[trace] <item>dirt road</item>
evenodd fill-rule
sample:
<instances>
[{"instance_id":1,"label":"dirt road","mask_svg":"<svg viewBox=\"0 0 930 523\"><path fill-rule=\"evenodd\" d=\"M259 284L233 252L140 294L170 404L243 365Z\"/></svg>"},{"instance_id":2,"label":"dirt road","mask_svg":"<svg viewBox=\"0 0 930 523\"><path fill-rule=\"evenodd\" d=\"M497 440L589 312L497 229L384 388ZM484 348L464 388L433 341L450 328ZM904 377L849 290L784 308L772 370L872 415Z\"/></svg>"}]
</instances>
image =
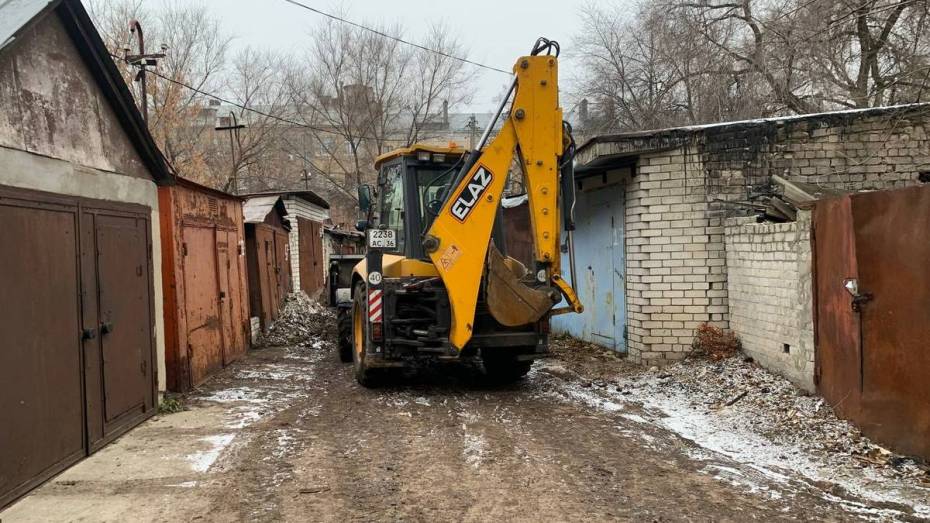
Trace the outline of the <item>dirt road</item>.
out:
<instances>
[{"instance_id":1,"label":"dirt road","mask_svg":"<svg viewBox=\"0 0 930 523\"><path fill-rule=\"evenodd\" d=\"M580 371L570 362L550 361L536 367L522 384L498 388L486 386L474 370L462 367L425 373L377 390L362 389L352 379L350 367L339 363L333 351L318 343L316 348L280 348L259 350L227 370L188 400L187 411L158 417L65 473L1 514L3 522L39 520L288 521L571 521L786 520L919 519L903 504L866 502L836 488L788 477L777 479L755 467L730 460L649 421L649 414L631 403L620 407L577 380Z\"/></svg>"}]
</instances>

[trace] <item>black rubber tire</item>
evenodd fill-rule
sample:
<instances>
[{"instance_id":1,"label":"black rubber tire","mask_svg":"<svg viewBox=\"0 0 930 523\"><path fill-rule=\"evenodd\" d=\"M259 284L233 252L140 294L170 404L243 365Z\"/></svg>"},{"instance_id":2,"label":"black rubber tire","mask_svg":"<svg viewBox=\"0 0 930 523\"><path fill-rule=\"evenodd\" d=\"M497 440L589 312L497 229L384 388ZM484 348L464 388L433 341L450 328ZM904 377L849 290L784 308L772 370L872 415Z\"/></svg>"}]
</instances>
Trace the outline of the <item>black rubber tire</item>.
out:
<instances>
[{"instance_id":1,"label":"black rubber tire","mask_svg":"<svg viewBox=\"0 0 930 523\"><path fill-rule=\"evenodd\" d=\"M520 380L530 371L533 361L518 361L513 353L494 352L482 353L481 357L486 377L490 382L500 384L511 383Z\"/></svg>"},{"instance_id":2,"label":"black rubber tire","mask_svg":"<svg viewBox=\"0 0 930 523\"><path fill-rule=\"evenodd\" d=\"M352 308L339 307L337 311L338 347L338 353L340 361L344 363L349 363L353 362L352 329Z\"/></svg>"},{"instance_id":3,"label":"black rubber tire","mask_svg":"<svg viewBox=\"0 0 930 523\"><path fill-rule=\"evenodd\" d=\"M365 355L370 344L367 334L367 293L364 283L359 283L355 288L352 317L352 324L351 328L352 334L352 360L354 364L356 381L364 387L369 388L374 387L376 384L374 371L368 367L365 361ZM361 320L359 323L361 327L361 336L357 338L355 330L356 328L355 314L361 314ZM359 338L364 345L360 351L355 345Z\"/></svg>"}]
</instances>

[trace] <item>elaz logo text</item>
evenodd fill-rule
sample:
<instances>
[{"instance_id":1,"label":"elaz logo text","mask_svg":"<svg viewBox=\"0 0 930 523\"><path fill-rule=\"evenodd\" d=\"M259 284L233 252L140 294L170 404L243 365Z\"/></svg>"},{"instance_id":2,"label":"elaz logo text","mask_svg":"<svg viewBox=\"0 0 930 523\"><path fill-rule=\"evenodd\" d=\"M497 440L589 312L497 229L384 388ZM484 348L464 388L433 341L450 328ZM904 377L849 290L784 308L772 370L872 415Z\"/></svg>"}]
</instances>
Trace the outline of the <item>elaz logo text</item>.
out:
<instances>
[{"instance_id":1,"label":"elaz logo text","mask_svg":"<svg viewBox=\"0 0 930 523\"><path fill-rule=\"evenodd\" d=\"M490 185L494 175L482 165L477 170L472 176L466 187L462 191L452 204L450 211L453 216L460 221L464 222L481 197Z\"/></svg>"}]
</instances>

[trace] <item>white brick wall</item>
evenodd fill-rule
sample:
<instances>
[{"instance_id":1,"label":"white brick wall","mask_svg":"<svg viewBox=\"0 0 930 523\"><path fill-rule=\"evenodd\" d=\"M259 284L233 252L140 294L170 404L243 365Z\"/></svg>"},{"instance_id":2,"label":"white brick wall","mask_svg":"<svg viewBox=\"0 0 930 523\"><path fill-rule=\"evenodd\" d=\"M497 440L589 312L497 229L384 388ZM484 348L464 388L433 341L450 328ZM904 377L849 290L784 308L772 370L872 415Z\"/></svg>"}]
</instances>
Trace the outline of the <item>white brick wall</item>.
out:
<instances>
[{"instance_id":1,"label":"white brick wall","mask_svg":"<svg viewBox=\"0 0 930 523\"><path fill-rule=\"evenodd\" d=\"M626 294L628 315L628 349L631 360L658 363L683 358L691 349L695 328L703 322L738 331L750 353L764 364L782 372L807 388L813 384L813 330L810 318L809 224L796 231L745 230L725 242L723 212L739 212L738 208L723 206L720 201L744 201L768 189L772 174L845 190L881 189L918 184L918 173L930 170L930 143L927 112L925 108L877 114L820 116L804 120L723 126L702 131L658 132L653 136L632 135L627 139L595 143L580 153L583 163L610 156L637 157L636 173L616 196L625 199ZM762 248L774 240L778 250L757 253L753 248ZM728 286L728 264L731 276L738 279ZM740 293L735 302L729 301L733 292ZM786 316L766 314L777 309ZM774 306L768 298L783 300ZM755 281L763 273L767 279ZM579 227L578 237L586 233ZM791 346L785 355L784 344Z\"/></svg>"},{"instance_id":2,"label":"white brick wall","mask_svg":"<svg viewBox=\"0 0 930 523\"><path fill-rule=\"evenodd\" d=\"M722 219L712 216L706 201L705 175L699 155L686 148L640 156L639 168L626 190L626 286L628 309L628 346L630 357L636 361L660 362L683 358L690 351L695 328L703 322L711 322L722 327L727 327L726 280Z\"/></svg>"},{"instance_id":3,"label":"white brick wall","mask_svg":"<svg viewBox=\"0 0 930 523\"><path fill-rule=\"evenodd\" d=\"M329 214L328 210L324 209L305 200L291 196L285 196L284 200L286 211L287 209L291 230L289 236L290 259L293 288L295 291L300 289L299 252L299 227L297 217L299 217L322 223L329 218ZM326 263L321 263L326 277Z\"/></svg>"},{"instance_id":4,"label":"white brick wall","mask_svg":"<svg viewBox=\"0 0 930 523\"><path fill-rule=\"evenodd\" d=\"M764 366L783 375L806 390L814 391L814 336L813 332L810 227L810 213L801 211L797 222L756 224L752 219L738 218L727 220L725 232L726 260L728 271L728 286L730 327L741 339L744 351Z\"/></svg>"}]
</instances>

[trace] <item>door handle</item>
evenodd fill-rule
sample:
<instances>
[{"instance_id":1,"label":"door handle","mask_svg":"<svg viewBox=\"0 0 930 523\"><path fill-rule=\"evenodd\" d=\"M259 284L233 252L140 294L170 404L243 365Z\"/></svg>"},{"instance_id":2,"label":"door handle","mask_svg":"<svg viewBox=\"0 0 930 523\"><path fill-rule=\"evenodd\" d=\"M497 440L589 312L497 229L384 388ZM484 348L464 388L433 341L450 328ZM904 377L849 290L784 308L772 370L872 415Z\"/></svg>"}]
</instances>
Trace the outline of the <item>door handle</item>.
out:
<instances>
[{"instance_id":1,"label":"door handle","mask_svg":"<svg viewBox=\"0 0 930 523\"><path fill-rule=\"evenodd\" d=\"M112 322L104 322L100 324L100 331L101 335L110 334L113 330L113 326Z\"/></svg>"}]
</instances>

